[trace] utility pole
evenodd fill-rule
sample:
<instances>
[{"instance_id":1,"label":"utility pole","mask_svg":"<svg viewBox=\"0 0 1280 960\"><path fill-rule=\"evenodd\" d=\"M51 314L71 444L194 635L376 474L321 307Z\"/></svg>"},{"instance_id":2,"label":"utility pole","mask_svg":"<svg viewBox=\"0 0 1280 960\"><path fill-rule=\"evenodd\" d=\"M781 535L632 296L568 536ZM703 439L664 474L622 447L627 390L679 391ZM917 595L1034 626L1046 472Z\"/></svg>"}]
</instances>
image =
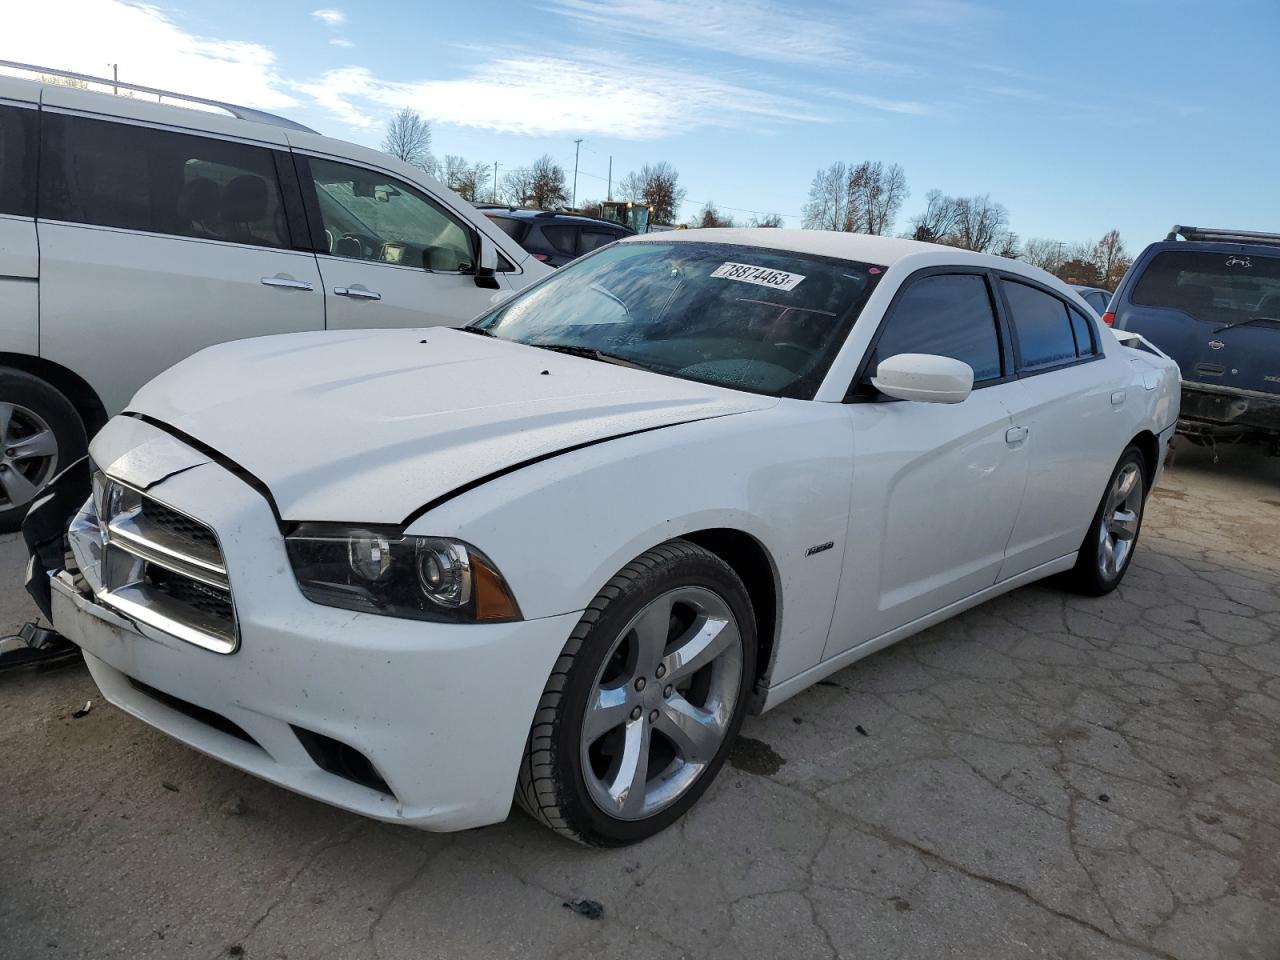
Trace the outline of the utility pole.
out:
<instances>
[{"instance_id":1,"label":"utility pole","mask_svg":"<svg viewBox=\"0 0 1280 960\"><path fill-rule=\"evenodd\" d=\"M118 63L113 63L108 65L111 66L113 73L113 95L118 95L118 86L114 85L118 82Z\"/></svg>"},{"instance_id":2,"label":"utility pole","mask_svg":"<svg viewBox=\"0 0 1280 960\"><path fill-rule=\"evenodd\" d=\"M575 140L575 161L573 187L572 192L571 207L576 208L576 190L578 175L579 155L580 145L583 141L582 137Z\"/></svg>"},{"instance_id":3,"label":"utility pole","mask_svg":"<svg viewBox=\"0 0 1280 960\"><path fill-rule=\"evenodd\" d=\"M1062 266L1063 251L1064 243L1063 241L1057 241L1057 248L1056 269L1060 270Z\"/></svg>"},{"instance_id":4,"label":"utility pole","mask_svg":"<svg viewBox=\"0 0 1280 960\"><path fill-rule=\"evenodd\" d=\"M607 198L607 200L611 200L612 162L612 157L610 154L608 164Z\"/></svg>"},{"instance_id":5,"label":"utility pole","mask_svg":"<svg viewBox=\"0 0 1280 960\"><path fill-rule=\"evenodd\" d=\"M494 175L492 195L492 202L496 203L498 179L498 171L499 163L495 160L494 167Z\"/></svg>"}]
</instances>

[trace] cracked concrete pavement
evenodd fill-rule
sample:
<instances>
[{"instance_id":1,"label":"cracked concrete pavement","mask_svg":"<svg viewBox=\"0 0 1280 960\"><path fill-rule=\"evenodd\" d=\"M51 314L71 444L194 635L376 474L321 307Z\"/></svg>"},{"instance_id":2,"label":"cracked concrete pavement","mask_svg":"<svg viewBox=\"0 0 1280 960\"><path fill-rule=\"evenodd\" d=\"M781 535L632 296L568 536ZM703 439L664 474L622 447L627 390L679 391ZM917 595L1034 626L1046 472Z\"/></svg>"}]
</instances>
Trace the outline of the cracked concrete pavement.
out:
<instances>
[{"instance_id":1,"label":"cracked concrete pavement","mask_svg":"<svg viewBox=\"0 0 1280 960\"><path fill-rule=\"evenodd\" d=\"M502 825L449 837L370 822L271 787L170 741L103 702L82 667L0 677L0 954L10 958L334 958L843 957L1276 959L1280 945L1280 460L1228 448L1217 466L1203 450L1185 449L1152 500L1134 568L1118 593L1098 601L1073 597L1050 583L1019 590L850 667L763 717L749 719L735 761L681 825L642 845L618 851L588 851L558 839L516 812ZM0 538L0 630L8 632L32 614L19 589L20 543ZM577 896L603 902L604 919L591 921L561 906ZM88 699L95 708L78 721L69 715Z\"/></svg>"}]
</instances>

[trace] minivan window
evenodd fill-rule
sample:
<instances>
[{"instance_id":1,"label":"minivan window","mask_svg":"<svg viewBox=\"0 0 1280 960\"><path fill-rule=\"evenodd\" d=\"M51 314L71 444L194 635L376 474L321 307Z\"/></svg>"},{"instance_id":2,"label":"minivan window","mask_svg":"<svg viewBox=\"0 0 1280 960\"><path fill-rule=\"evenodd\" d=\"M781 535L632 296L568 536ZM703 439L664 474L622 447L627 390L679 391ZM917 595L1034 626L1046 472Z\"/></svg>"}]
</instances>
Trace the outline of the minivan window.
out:
<instances>
[{"instance_id":1,"label":"minivan window","mask_svg":"<svg viewBox=\"0 0 1280 960\"><path fill-rule=\"evenodd\" d=\"M38 116L37 110L4 105L0 105L0 213L28 217L34 216L35 204L36 136Z\"/></svg>"},{"instance_id":2,"label":"minivan window","mask_svg":"<svg viewBox=\"0 0 1280 960\"><path fill-rule=\"evenodd\" d=\"M1246 321L1253 317L1280 318L1280 257L1251 254L1174 250L1157 253L1143 270L1129 299L1135 304L1178 309L1199 319L1221 324Z\"/></svg>"},{"instance_id":3,"label":"minivan window","mask_svg":"<svg viewBox=\"0 0 1280 960\"><path fill-rule=\"evenodd\" d=\"M918 353L945 356L965 362L973 369L975 382L998 379L1002 373L1000 349L995 316L986 281L982 276L970 274L943 274L923 277L910 282L893 306L884 324L866 375L873 376L880 361L901 353Z\"/></svg>"},{"instance_id":4,"label":"minivan window","mask_svg":"<svg viewBox=\"0 0 1280 960\"><path fill-rule=\"evenodd\" d=\"M272 153L268 148L132 125L45 112L42 128L42 158L39 181L39 214L41 218L276 248L289 247L290 240Z\"/></svg>"},{"instance_id":5,"label":"minivan window","mask_svg":"<svg viewBox=\"0 0 1280 960\"><path fill-rule=\"evenodd\" d=\"M1066 304L1062 300L1027 284L1005 280L1002 286L1012 312L1013 326L1019 349L1021 370L1037 370L1059 365L1077 359L1076 342Z\"/></svg>"},{"instance_id":6,"label":"minivan window","mask_svg":"<svg viewBox=\"0 0 1280 960\"><path fill-rule=\"evenodd\" d=\"M416 188L379 171L312 157L309 162L323 225L326 251L335 256L447 272L465 272L474 269L470 233Z\"/></svg>"}]
</instances>

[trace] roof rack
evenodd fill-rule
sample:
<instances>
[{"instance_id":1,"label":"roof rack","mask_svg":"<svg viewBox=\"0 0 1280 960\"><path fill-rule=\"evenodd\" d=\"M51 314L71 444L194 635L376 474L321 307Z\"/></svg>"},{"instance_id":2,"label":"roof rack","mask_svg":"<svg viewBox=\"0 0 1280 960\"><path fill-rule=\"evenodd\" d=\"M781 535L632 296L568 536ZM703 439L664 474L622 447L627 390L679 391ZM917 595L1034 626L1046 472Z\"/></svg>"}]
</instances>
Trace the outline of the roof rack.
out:
<instances>
[{"instance_id":1,"label":"roof rack","mask_svg":"<svg viewBox=\"0 0 1280 960\"><path fill-rule=\"evenodd\" d=\"M0 59L0 67L22 70L46 76L53 76L133 91L190 103L196 103L221 109L238 119L262 123L309 133L317 133L313 129L292 120L268 112L221 101L120 81L53 68Z\"/></svg>"},{"instance_id":2,"label":"roof rack","mask_svg":"<svg viewBox=\"0 0 1280 960\"><path fill-rule=\"evenodd\" d=\"M1207 241L1280 244L1280 234L1273 233L1174 225L1165 239L1173 242L1180 236L1189 241Z\"/></svg>"}]
</instances>

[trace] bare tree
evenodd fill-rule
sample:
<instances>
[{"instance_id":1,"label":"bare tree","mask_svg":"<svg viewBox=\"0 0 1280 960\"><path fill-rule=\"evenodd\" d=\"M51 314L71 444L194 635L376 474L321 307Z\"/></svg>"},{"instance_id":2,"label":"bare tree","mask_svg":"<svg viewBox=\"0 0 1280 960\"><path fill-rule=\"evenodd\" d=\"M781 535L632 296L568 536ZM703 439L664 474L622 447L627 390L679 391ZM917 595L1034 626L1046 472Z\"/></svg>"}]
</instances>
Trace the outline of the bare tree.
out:
<instances>
[{"instance_id":1,"label":"bare tree","mask_svg":"<svg viewBox=\"0 0 1280 960\"><path fill-rule=\"evenodd\" d=\"M630 172L619 182L618 193L621 198L642 203L651 208L650 222L661 224L670 224L675 220L686 197L686 190L679 185L679 173L668 161L660 161L654 164L644 164L639 171Z\"/></svg>"},{"instance_id":2,"label":"bare tree","mask_svg":"<svg viewBox=\"0 0 1280 960\"><path fill-rule=\"evenodd\" d=\"M473 163L458 155L445 155L442 171L442 178L448 187L470 202L477 202L487 195L486 189L491 169L488 164L479 162Z\"/></svg>"},{"instance_id":3,"label":"bare tree","mask_svg":"<svg viewBox=\"0 0 1280 960\"><path fill-rule=\"evenodd\" d=\"M783 217L775 213L770 213L766 214L760 214L753 217L750 222L750 227L761 228L782 228L784 225Z\"/></svg>"},{"instance_id":4,"label":"bare tree","mask_svg":"<svg viewBox=\"0 0 1280 960\"><path fill-rule=\"evenodd\" d=\"M912 229L910 236L914 239L926 242L942 243L954 230L957 212L954 198L944 195L940 190L934 189L926 193L926 209L911 220Z\"/></svg>"},{"instance_id":5,"label":"bare tree","mask_svg":"<svg viewBox=\"0 0 1280 960\"><path fill-rule=\"evenodd\" d=\"M848 199L850 228L855 232L882 235L890 230L903 202L909 194L905 174L901 166L895 163L887 166L880 161L863 161L848 171Z\"/></svg>"},{"instance_id":6,"label":"bare tree","mask_svg":"<svg viewBox=\"0 0 1280 960\"><path fill-rule=\"evenodd\" d=\"M735 225L733 218L729 215L720 213L713 201L708 200L697 216L690 222L691 226L703 228L726 227L731 227Z\"/></svg>"},{"instance_id":7,"label":"bare tree","mask_svg":"<svg viewBox=\"0 0 1280 960\"><path fill-rule=\"evenodd\" d=\"M802 208L802 224L805 229L844 231L851 230L849 198L849 172L845 163L837 160L824 170L820 169L816 172L811 183L808 200Z\"/></svg>"},{"instance_id":8,"label":"bare tree","mask_svg":"<svg viewBox=\"0 0 1280 960\"><path fill-rule=\"evenodd\" d=\"M1017 260L1020 256L1020 245L1018 235L1010 230L1005 230L998 238L996 244L990 251L998 256Z\"/></svg>"},{"instance_id":9,"label":"bare tree","mask_svg":"<svg viewBox=\"0 0 1280 960\"><path fill-rule=\"evenodd\" d=\"M1021 258L1026 262L1046 270L1052 271L1057 265L1061 258L1060 252L1062 245L1059 241L1046 238L1030 238L1024 244Z\"/></svg>"},{"instance_id":10,"label":"bare tree","mask_svg":"<svg viewBox=\"0 0 1280 960\"><path fill-rule=\"evenodd\" d=\"M432 133L430 123L409 107L405 107L394 115L388 125L382 144L382 150L415 167L434 174L437 164L431 152Z\"/></svg>"},{"instance_id":11,"label":"bare tree","mask_svg":"<svg viewBox=\"0 0 1280 960\"><path fill-rule=\"evenodd\" d=\"M519 167L509 171L503 178L502 191L505 201L515 206L523 206L531 202L533 195L533 175L530 167Z\"/></svg>"},{"instance_id":12,"label":"bare tree","mask_svg":"<svg viewBox=\"0 0 1280 960\"><path fill-rule=\"evenodd\" d=\"M1094 247L1093 259L1101 279L1101 283L1109 289L1114 290L1132 262L1117 229L1112 229L1105 234Z\"/></svg>"},{"instance_id":13,"label":"bare tree","mask_svg":"<svg viewBox=\"0 0 1280 960\"><path fill-rule=\"evenodd\" d=\"M536 160L530 169L531 182L529 199L539 208L544 209L563 205L568 199L564 171L547 153Z\"/></svg>"}]
</instances>

